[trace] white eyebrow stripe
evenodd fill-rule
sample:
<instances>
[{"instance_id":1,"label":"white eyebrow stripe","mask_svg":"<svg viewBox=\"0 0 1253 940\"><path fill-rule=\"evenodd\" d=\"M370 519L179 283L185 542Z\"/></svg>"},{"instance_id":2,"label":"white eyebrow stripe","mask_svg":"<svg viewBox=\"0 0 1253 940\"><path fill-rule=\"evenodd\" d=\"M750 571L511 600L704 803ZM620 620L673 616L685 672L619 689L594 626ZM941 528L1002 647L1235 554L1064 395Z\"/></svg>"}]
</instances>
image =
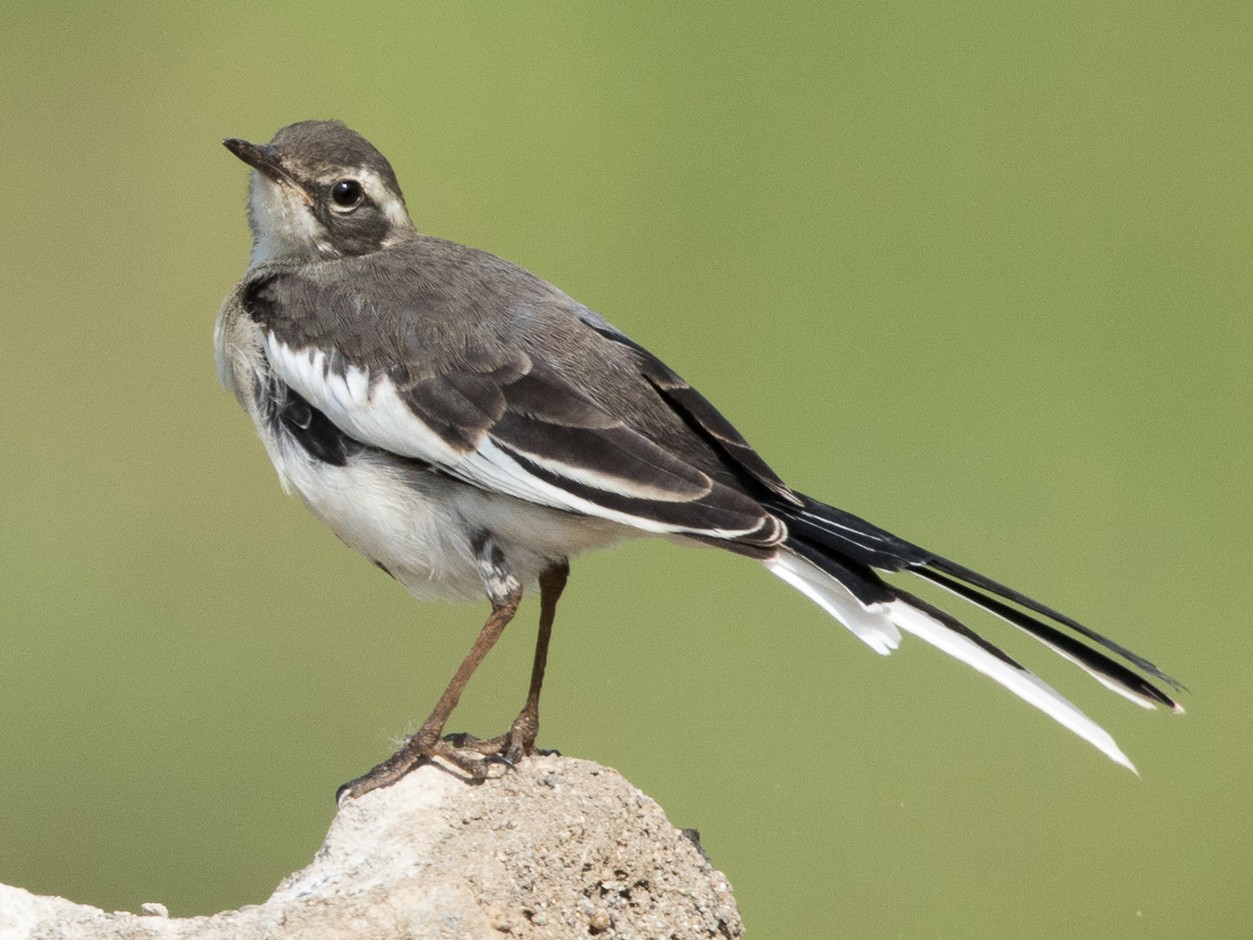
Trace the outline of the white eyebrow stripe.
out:
<instances>
[{"instance_id":1,"label":"white eyebrow stripe","mask_svg":"<svg viewBox=\"0 0 1253 940\"><path fill-rule=\"evenodd\" d=\"M392 225L408 228L413 225L402 199L390 191L380 175L369 168L361 167L353 171L353 175L362 185L369 198L378 206Z\"/></svg>"}]
</instances>

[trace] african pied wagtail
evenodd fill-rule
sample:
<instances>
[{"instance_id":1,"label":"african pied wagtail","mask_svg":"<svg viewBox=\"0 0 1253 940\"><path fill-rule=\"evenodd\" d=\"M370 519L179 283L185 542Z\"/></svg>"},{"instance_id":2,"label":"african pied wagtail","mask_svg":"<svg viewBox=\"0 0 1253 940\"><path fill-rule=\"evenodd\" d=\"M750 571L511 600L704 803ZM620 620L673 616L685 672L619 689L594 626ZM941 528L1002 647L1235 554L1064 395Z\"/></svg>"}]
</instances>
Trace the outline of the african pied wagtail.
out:
<instances>
[{"instance_id":1,"label":"african pied wagtail","mask_svg":"<svg viewBox=\"0 0 1253 940\"><path fill-rule=\"evenodd\" d=\"M1119 694L1147 707L1180 708L1167 694L1107 652L1168 686L1180 687L1152 663L1042 603L788 487L718 411L668 367L595 313L536 276L483 251L417 233L392 167L368 141L337 121L306 121L286 127L266 146L228 138L225 147L254 169L248 205L253 244L248 270L219 313L215 339L219 374L253 421L286 489L297 493L314 514L417 597L488 598L492 609L480 634L429 717L392 757L341 789L341 800L392 783L418 764L438 756L479 778L493 759L511 762L534 752L548 642L570 555L641 535L717 546L755 560L820 605L872 649L887 655L909 632L991 677L1128 768L1133 766L1109 735L1062 696L945 610L881 579L877 571L913 573L1027 632ZM442 734L468 680L515 613L525 589L539 583L541 614L532 677L525 705L507 733L490 741Z\"/></svg>"}]
</instances>

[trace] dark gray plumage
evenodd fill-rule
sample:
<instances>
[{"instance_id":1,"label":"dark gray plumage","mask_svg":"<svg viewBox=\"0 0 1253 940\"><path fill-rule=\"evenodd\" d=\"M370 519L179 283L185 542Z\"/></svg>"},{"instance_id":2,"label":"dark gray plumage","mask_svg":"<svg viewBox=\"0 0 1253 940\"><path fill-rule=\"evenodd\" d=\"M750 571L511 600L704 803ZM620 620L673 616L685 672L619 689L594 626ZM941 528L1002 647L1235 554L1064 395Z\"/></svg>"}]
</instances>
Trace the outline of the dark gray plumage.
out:
<instances>
[{"instance_id":1,"label":"dark gray plumage","mask_svg":"<svg viewBox=\"0 0 1253 940\"><path fill-rule=\"evenodd\" d=\"M423 727L393 757L344 788L348 797L391 782L423 760L442 757L477 777L490 759L515 760L533 750L548 640L571 554L641 534L711 544L754 558L810 597L881 654L894 649L905 629L982 671L1130 768L1131 764L1108 735L1067 701L946 611L880 579L877 570L914 572L1036 637L1114 690L1141 704L1178 708L1172 699L1138 673L1044 619L1095 643L1156 679L1175 684L1153 664L1048 606L788 487L721 414L668 367L600 317L540 278L485 252L419 234L412 225L392 167L372 145L339 122L304 122L282 129L269 146L228 139L226 146L255 169L249 206L254 242L250 270L222 308L216 337L220 375L253 419L283 481L341 536L418 596L489 597L493 610L469 655ZM540 635L527 702L508 733L490 741L440 739L445 723L473 671L515 613L525 587L540 584Z\"/></svg>"},{"instance_id":2,"label":"dark gray plumage","mask_svg":"<svg viewBox=\"0 0 1253 940\"><path fill-rule=\"evenodd\" d=\"M562 484L593 502L690 529L753 532L735 543L736 548L776 544L782 529L752 494L744 493L743 478L758 479L784 495L788 490L759 458L741 463L736 456L755 455L728 423L696 396L697 415L667 400L655 383L667 383L672 395L691 391L673 373L631 343L617 340L599 318L543 281L486 253L414 232L385 251L290 271L272 270L252 284L244 300L253 320L292 350L334 349L327 366L340 377L352 366L392 382L404 404L456 452L472 451L486 434L521 460L533 452L658 494L656 499L623 498L621 490L596 488L569 479ZM727 438L724 451L699 422L712 421Z\"/></svg>"}]
</instances>

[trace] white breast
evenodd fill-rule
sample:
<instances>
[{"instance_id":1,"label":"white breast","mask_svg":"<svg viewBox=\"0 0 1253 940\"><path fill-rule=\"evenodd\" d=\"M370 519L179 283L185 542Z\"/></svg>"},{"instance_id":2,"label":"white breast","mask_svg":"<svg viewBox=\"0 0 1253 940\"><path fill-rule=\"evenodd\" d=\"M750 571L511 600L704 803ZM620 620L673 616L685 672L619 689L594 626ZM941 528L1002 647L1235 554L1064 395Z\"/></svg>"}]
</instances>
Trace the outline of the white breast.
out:
<instances>
[{"instance_id":1,"label":"white breast","mask_svg":"<svg viewBox=\"0 0 1253 940\"><path fill-rule=\"evenodd\" d=\"M471 542L480 533L490 533L519 581L526 587L534 586L541 571L554 560L645 533L607 521L581 517L484 491L374 450L354 456L342 468L313 459L295 442L264 430L262 436L286 489L297 493L313 512L346 543L383 567L418 598L484 599L485 592Z\"/></svg>"},{"instance_id":2,"label":"white breast","mask_svg":"<svg viewBox=\"0 0 1253 940\"><path fill-rule=\"evenodd\" d=\"M320 462L266 419L255 397L258 386L266 386L269 372L260 329L243 313L237 293L229 296L217 323L216 340L219 370L224 385L235 394L253 421L286 491L293 492L346 543L382 566L417 597L475 600L486 596L471 545L476 536L489 532L523 587L534 586L541 571L553 561L627 538L644 536L646 532L603 519L582 516L490 492L427 470L421 463L374 449L352 456L343 467Z\"/></svg>"}]
</instances>

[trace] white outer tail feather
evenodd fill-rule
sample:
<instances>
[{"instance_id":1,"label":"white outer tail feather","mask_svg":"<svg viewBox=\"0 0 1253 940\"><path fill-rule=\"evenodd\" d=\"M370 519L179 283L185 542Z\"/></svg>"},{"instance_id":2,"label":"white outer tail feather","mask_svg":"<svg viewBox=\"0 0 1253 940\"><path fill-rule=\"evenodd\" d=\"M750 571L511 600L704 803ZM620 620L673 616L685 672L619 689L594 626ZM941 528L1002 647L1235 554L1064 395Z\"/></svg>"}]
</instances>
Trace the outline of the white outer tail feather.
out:
<instances>
[{"instance_id":1,"label":"white outer tail feather","mask_svg":"<svg viewBox=\"0 0 1253 940\"><path fill-rule=\"evenodd\" d=\"M851 632L881 655L887 655L900 645L901 635L895 624L886 616L882 605L865 606L840 582L800 557L781 551L775 557L762 562L770 571L807 596L834 617Z\"/></svg>"},{"instance_id":2,"label":"white outer tail feather","mask_svg":"<svg viewBox=\"0 0 1253 940\"><path fill-rule=\"evenodd\" d=\"M912 634L986 675L1090 743L1111 759L1138 774L1137 770L1110 735L1058 692L1030 673L1015 668L948 627L927 613L899 599L885 604L863 605L844 585L809 562L784 550L764 563L769 570L817 603L877 652L886 655L900 644L900 629Z\"/></svg>"}]
</instances>

